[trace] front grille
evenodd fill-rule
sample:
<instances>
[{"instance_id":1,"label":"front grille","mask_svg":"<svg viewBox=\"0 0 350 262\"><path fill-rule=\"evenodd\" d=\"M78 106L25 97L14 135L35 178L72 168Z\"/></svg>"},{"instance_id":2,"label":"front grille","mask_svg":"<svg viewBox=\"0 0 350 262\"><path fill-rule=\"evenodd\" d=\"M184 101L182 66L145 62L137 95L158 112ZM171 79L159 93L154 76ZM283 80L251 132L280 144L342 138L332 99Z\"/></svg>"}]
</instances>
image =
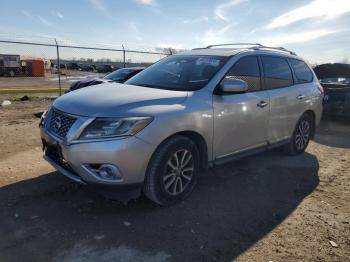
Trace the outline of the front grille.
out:
<instances>
[{"instance_id":1,"label":"front grille","mask_svg":"<svg viewBox=\"0 0 350 262\"><path fill-rule=\"evenodd\" d=\"M65 138L68 132L77 119L73 117L63 113L53 108L52 110L50 122L50 131L62 138Z\"/></svg>"}]
</instances>

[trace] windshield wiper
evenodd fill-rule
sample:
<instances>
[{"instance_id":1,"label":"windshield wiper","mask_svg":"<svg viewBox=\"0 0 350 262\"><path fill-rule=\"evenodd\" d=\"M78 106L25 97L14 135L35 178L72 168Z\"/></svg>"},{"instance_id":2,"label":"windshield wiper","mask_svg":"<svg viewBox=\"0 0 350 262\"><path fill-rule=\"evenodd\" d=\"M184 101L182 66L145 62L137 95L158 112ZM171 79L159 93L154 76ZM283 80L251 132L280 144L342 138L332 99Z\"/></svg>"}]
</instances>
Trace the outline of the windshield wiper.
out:
<instances>
[{"instance_id":1,"label":"windshield wiper","mask_svg":"<svg viewBox=\"0 0 350 262\"><path fill-rule=\"evenodd\" d=\"M133 84L135 85L144 87L155 88L153 85L141 84Z\"/></svg>"}]
</instances>

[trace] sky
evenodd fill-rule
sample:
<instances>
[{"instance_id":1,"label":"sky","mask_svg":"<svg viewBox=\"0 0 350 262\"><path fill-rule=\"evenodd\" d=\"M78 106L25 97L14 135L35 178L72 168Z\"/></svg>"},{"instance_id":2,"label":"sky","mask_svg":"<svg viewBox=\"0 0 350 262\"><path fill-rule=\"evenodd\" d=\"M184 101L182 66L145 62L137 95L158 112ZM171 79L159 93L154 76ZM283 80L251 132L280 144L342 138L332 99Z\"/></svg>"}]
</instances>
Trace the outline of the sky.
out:
<instances>
[{"instance_id":1,"label":"sky","mask_svg":"<svg viewBox=\"0 0 350 262\"><path fill-rule=\"evenodd\" d=\"M56 38L62 43L92 46L101 46L106 45L118 47L122 44L131 48L168 47L186 49L205 46L210 44L244 42L258 43L275 46L283 46L294 51L312 63L337 62L350 62L350 0L291 0L287 1L259 0L73 0L48 1L36 0L18 0L14 1L5 1L1 4L0 29L0 39L20 39L46 42ZM19 51L13 46L0 44L0 54L7 48L14 52ZM37 47L35 51L45 52ZM79 57L83 54L75 54Z\"/></svg>"}]
</instances>

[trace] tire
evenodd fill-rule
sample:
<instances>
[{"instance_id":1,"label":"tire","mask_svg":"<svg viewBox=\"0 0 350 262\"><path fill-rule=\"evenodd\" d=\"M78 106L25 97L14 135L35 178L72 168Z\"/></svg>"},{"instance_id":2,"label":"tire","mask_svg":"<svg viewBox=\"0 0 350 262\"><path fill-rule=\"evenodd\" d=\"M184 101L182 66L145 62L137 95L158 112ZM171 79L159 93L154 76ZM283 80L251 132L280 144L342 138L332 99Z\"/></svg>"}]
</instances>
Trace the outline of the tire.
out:
<instances>
[{"instance_id":1,"label":"tire","mask_svg":"<svg viewBox=\"0 0 350 262\"><path fill-rule=\"evenodd\" d=\"M297 155L303 153L306 149L308 145L312 135L313 125L313 120L311 116L307 114L304 114L299 120L294 131L290 141L289 144L287 144L285 148L285 152L289 155Z\"/></svg>"},{"instance_id":2,"label":"tire","mask_svg":"<svg viewBox=\"0 0 350 262\"><path fill-rule=\"evenodd\" d=\"M15 72L14 70L10 70L8 74L10 77L14 77L16 73Z\"/></svg>"},{"instance_id":3,"label":"tire","mask_svg":"<svg viewBox=\"0 0 350 262\"><path fill-rule=\"evenodd\" d=\"M153 155L148 167L143 187L144 194L151 200L163 206L168 206L173 205L185 199L192 191L198 179L200 158L198 149L193 141L189 138L177 135L162 143Z\"/></svg>"}]
</instances>

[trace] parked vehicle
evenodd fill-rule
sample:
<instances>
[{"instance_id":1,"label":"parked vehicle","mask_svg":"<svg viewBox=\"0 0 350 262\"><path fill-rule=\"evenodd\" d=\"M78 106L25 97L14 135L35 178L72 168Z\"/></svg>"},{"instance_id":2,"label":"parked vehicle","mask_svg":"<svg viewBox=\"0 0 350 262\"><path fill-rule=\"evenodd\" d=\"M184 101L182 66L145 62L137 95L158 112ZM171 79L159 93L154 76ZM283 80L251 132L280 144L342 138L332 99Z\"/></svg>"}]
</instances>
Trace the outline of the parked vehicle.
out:
<instances>
[{"instance_id":1,"label":"parked vehicle","mask_svg":"<svg viewBox=\"0 0 350 262\"><path fill-rule=\"evenodd\" d=\"M64 75L66 71L67 67L66 69L66 64L62 63L58 64L60 65L56 64L54 65L53 69L53 73L58 74L59 71L60 73L60 74ZM59 68L61 69L58 69Z\"/></svg>"},{"instance_id":2,"label":"parked vehicle","mask_svg":"<svg viewBox=\"0 0 350 262\"><path fill-rule=\"evenodd\" d=\"M82 71L92 72L96 69L95 68L93 65L89 64L81 64L80 69Z\"/></svg>"},{"instance_id":3,"label":"parked vehicle","mask_svg":"<svg viewBox=\"0 0 350 262\"><path fill-rule=\"evenodd\" d=\"M107 73L112 72L120 68L116 67L114 67L110 65L106 64L102 64L104 65L97 65L96 69L98 73Z\"/></svg>"},{"instance_id":4,"label":"parked vehicle","mask_svg":"<svg viewBox=\"0 0 350 262\"><path fill-rule=\"evenodd\" d=\"M255 45L247 48L226 49L209 47L171 55L152 65L122 84L117 83L101 85L73 92L56 99L51 108L42 118L40 124L45 159L64 175L81 184L96 188L105 194L113 192L116 198L124 200L137 197L143 191L148 198L161 205L171 205L186 198L192 191L200 175L209 168L245 156L280 146L289 154L294 155L304 152L321 119L323 91L311 68L299 57L288 50Z\"/></svg>"},{"instance_id":5,"label":"parked vehicle","mask_svg":"<svg viewBox=\"0 0 350 262\"><path fill-rule=\"evenodd\" d=\"M70 62L65 64L66 68L66 69L71 70L78 70L80 68L78 63L74 62Z\"/></svg>"},{"instance_id":6,"label":"parked vehicle","mask_svg":"<svg viewBox=\"0 0 350 262\"><path fill-rule=\"evenodd\" d=\"M18 55L14 55L0 54L0 76L8 76L13 77L21 73L21 67L20 56Z\"/></svg>"},{"instance_id":7,"label":"parked vehicle","mask_svg":"<svg viewBox=\"0 0 350 262\"><path fill-rule=\"evenodd\" d=\"M64 92L67 93L88 86L111 82L123 83L130 78L140 72L145 68L143 67L131 67L129 68L125 68L119 69L109 74L108 74L102 78L88 78L83 80L77 81L72 84L69 89Z\"/></svg>"},{"instance_id":8,"label":"parked vehicle","mask_svg":"<svg viewBox=\"0 0 350 262\"><path fill-rule=\"evenodd\" d=\"M314 70L324 89L325 90L324 105L323 111L325 115L329 115L329 116L346 118L350 119L350 64L334 63L329 63L327 64L323 64L315 67Z\"/></svg>"}]
</instances>

